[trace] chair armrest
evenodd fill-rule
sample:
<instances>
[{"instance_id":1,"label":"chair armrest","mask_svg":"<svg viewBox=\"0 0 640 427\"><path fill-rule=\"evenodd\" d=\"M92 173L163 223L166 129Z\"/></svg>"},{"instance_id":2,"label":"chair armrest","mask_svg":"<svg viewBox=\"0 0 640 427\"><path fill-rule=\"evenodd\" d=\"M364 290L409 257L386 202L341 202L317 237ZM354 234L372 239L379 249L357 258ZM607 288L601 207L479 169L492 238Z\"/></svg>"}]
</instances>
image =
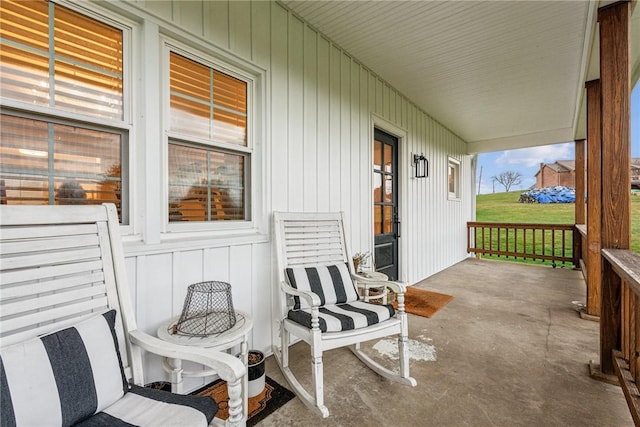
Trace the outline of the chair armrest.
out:
<instances>
[{"instance_id":1,"label":"chair armrest","mask_svg":"<svg viewBox=\"0 0 640 427\"><path fill-rule=\"evenodd\" d=\"M406 285L404 282L392 281L384 281L372 279L358 274L352 274L352 279L360 285L369 288L374 287L382 287L386 286L396 293L402 294L406 292Z\"/></svg>"},{"instance_id":2,"label":"chair armrest","mask_svg":"<svg viewBox=\"0 0 640 427\"><path fill-rule=\"evenodd\" d=\"M138 330L134 330L129 332L130 339L132 343L151 353L166 357L187 360L204 365L216 371L220 377L230 383L232 383L242 378L246 373L246 369L241 360L227 353L186 346L179 345L167 342Z\"/></svg>"},{"instance_id":3,"label":"chair armrest","mask_svg":"<svg viewBox=\"0 0 640 427\"><path fill-rule=\"evenodd\" d=\"M406 284L402 282L392 281L386 282L386 284L393 292L400 294L404 294L406 291Z\"/></svg>"},{"instance_id":4,"label":"chair armrest","mask_svg":"<svg viewBox=\"0 0 640 427\"><path fill-rule=\"evenodd\" d=\"M287 294L295 296L302 297L310 306L315 307L319 307L321 302L319 297L314 293L309 291L305 291L294 288L285 282L283 281L281 284L281 289Z\"/></svg>"}]
</instances>

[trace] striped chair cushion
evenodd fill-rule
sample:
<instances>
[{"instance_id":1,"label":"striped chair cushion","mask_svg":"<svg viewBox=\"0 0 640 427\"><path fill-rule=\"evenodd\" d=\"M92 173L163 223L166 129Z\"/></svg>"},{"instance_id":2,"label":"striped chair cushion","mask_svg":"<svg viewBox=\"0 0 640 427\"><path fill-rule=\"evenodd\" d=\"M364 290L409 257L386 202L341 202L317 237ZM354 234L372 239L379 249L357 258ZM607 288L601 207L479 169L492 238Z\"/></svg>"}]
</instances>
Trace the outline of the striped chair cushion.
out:
<instances>
[{"instance_id":1,"label":"striped chair cushion","mask_svg":"<svg viewBox=\"0 0 640 427\"><path fill-rule=\"evenodd\" d=\"M75 425L78 427L120 427L143 426L172 426L207 427L219 409L216 402L210 396L202 396L180 395L154 389L138 387L134 385L125 396L103 411Z\"/></svg>"},{"instance_id":2,"label":"striped chair cushion","mask_svg":"<svg viewBox=\"0 0 640 427\"><path fill-rule=\"evenodd\" d=\"M319 324L321 332L337 332L362 328L383 322L395 315L395 311L392 305L382 305L369 303L362 301L354 301L354 302L324 306L319 309ZM298 310L289 310L287 318L293 321L308 328L311 328L311 311L308 307Z\"/></svg>"},{"instance_id":3,"label":"striped chair cushion","mask_svg":"<svg viewBox=\"0 0 640 427\"><path fill-rule=\"evenodd\" d=\"M288 280L292 287L302 290L311 291L320 297L321 302L321 306L335 304L357 301L359 297L346 264L339 264L335 265L323 266L304 268L287 268L286 273ZM305 300L298 297L294 297L294 310L308 308L309 304Z\"/></svg>"},{"instance_id":4,"label":"striped chair cushion","mask_svg":"<svg viewBox=\"0 0 640 427\"><path fill-rule=\"evenodd\" d=\"M74 326L48 335L3 348L0 352L1 411L2 425L34 426L47 425L72 425L110 406L124 395L129 388L123 371L114 328L116 311L111 310L81 322Z\"/></svg>"}]
</instances>

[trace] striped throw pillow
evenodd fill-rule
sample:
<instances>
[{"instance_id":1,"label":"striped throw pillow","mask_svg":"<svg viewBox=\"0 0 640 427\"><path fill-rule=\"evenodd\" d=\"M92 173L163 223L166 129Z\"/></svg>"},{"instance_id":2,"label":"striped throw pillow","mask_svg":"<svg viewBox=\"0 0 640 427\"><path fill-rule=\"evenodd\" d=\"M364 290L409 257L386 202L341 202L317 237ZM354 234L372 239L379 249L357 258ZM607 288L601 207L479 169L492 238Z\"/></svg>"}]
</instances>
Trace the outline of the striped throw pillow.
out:
<instances>
[{"instance_id":1,"label":"striped throw pillow","mask_svg":"<svg viewBox=\"0 0 640 427\"><path fill-rule=\"evenodd\" d=\"M288 280L292 287L302 290L311 291L320 297L321 302L321 306L332 304L336 304L357 301L359 297L346 264L333 265L302 268L287 268L286 273ZM294 297L294 309L309 308L309 306L304 299Z\"/></svg>"},{"instance_id":2,"label":"striped throw pillow","mask_svg":"<svg viewBox=\"0 0 640 427\"><path fill-rule=\"evenodd\" d=\"M0 396L2 425L35 426L41 425L56 426L69 426L91 416L109 406L122 397L129 388L123 371L114 328L116 311L110 311L81 322L72 327L41 337L3 348L0 352L0 384L2 391Z\"/></svg>"}]
</instances>

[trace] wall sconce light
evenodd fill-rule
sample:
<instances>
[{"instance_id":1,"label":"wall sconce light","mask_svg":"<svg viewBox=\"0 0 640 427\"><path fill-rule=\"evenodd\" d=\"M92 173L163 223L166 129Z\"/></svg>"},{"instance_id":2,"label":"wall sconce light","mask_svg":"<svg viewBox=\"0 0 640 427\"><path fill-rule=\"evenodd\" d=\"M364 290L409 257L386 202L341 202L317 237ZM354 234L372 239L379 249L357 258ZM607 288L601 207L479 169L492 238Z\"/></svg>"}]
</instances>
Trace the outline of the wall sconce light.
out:
<instances>
[{"instance_id":1,"label":"wall sconce light","mask_svg":"<svg viewBox=\"0 0 640 427\"><path fill-rule=\"evenodd\" d=\"M413 154L413 160L415 171L415 178L423 178L428 177L428 161L423 154L417 155L419 154Z\"/></svg>"}]
</instances>

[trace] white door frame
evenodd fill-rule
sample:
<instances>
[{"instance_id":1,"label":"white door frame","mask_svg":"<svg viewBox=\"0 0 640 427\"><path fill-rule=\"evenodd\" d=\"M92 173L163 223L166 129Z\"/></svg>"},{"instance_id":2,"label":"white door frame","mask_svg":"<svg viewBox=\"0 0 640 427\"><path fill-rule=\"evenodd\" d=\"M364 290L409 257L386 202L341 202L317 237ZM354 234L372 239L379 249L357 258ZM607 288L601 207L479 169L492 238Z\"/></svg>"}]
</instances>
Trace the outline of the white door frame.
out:
<instances>
[{"instance_id":1,"label":"white door frame","mask_svg":"<svg viewBox=\"0 0 640 427\"><path fill-rule=\"evenodd\" d=\"M402 230L398 245L398 261L400 273L398 280L407 282L408 274L408 268L404 254L407 253L407 238L402 236L407 236L407 227L408 213L407 199L405 196L405 192L408 186L408 178L407 174L410 169L404 160L407 155L407 140L408 134L407 130L400 127L375 113L371 113L371 123L369 131L369 166L371 171L373 171L373 155L374 129L377 128L397 138L398 138L398 178L399 198L398 202L399 214ZM370 223L369 231L371 238L371 243L370 252L373 253L374 246L373 231L373 211L371 208L373 205L373 187L372 172L369 172L369 201Z\"/></svg>"}]
</instances>

